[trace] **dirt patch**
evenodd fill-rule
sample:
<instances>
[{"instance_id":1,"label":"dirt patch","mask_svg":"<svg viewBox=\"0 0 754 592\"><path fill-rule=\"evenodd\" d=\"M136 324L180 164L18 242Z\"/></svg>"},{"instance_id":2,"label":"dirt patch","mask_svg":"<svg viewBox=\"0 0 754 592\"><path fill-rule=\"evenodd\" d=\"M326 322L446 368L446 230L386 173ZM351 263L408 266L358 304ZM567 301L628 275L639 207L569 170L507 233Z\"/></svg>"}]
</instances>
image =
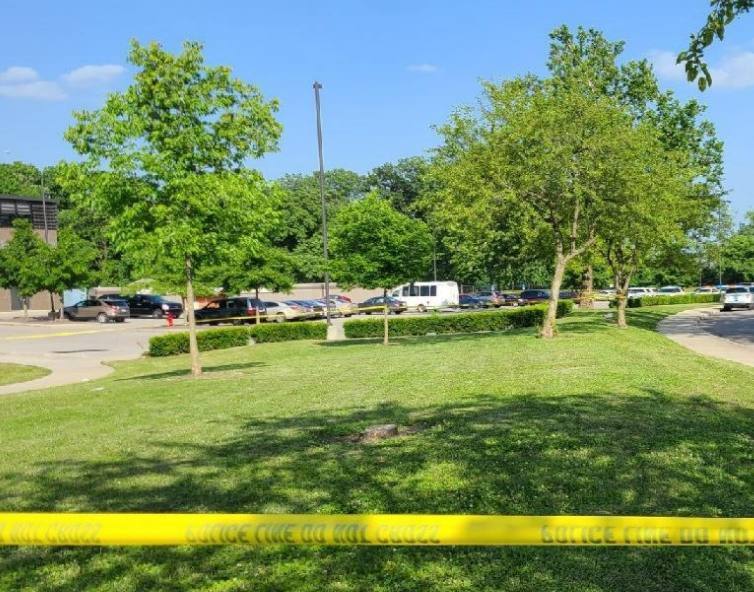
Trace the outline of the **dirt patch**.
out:
<instances>
[{"instance_id":1,"label":"dirt patch","mask_svg":"<svg viewBox=\"0 0 754 592\"><path fill-rule=\"evenodd\" d=\"M398 426L395 424L383 424L385 425L372 426L357 434L352 434L342 437L336 438L336 441L350 443L372 443L395 438L417 434L425 430L427 427L421 424L416 424L408 426Z\"/></svg>"}]
</instances>

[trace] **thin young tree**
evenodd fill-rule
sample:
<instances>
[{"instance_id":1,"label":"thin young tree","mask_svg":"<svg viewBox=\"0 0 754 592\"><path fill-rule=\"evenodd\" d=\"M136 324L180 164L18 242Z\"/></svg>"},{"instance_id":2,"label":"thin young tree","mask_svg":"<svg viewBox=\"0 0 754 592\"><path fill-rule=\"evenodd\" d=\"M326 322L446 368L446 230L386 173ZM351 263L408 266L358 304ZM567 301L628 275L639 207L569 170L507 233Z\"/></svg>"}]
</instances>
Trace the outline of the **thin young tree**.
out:
<instances>
[{"instance_id":1,"label":"thin young tree","mask_svg":"<svg viewBox=\"0 0 754 592\"><path fill-rule=\"evenodd\" d=\"M369 289L383 289L383 317L384 323L383 344L389 344L388 301L388 291L398 285L420 279L429 274L433 241L430 230L424 222L409 217L395 210L389 202L373 193L342 208L332 225L330 248L332 257L332 271L334 279L342 286L359 286Z\"/></svg>"},{"instance_id":2,"label":"thin young tree","mask_svg":"<svg viewBox=\"0 0 754 592\"><path fill-rule=\"evenodd\" d=\"M157 257L182 270L187 301L192 375L201 374L194 314L194 279L197 272L230 256L235 249L253 249L266 234L268 221L273 217L266 184L259 173L243 167L248 158L258 158L275 149L282 129L274 115L278 107L277 101L265 101L258 88L233 77L230 68L206 66L200 43L185 42L180 53L173 55L154 42L144 46L134 40L127 61L137 69L133 83L125 91L109 95L102 109L75 113L76 123L65 133L73 148L86 159L66 175L72 199L87 202L107 215L109 233L121 251L143 255L136 268L146 278Z\"/></svg>"},{"instance_id":3,"label":"thin young tree","mask_svg":"<svg viewBox=\"0 0 754 592\"><path fill-rule=\"evenodd\" d=\"M0 249L0 287L8 289L15 288L22 302L24 317L28 317L29 299L35 294L45 289L44 282L46 274L45 267L46 254L49 247L34 231L31 222L24 218L18 218L13 221L14 233L8 243Z\"/></svg>"}]
</instances>

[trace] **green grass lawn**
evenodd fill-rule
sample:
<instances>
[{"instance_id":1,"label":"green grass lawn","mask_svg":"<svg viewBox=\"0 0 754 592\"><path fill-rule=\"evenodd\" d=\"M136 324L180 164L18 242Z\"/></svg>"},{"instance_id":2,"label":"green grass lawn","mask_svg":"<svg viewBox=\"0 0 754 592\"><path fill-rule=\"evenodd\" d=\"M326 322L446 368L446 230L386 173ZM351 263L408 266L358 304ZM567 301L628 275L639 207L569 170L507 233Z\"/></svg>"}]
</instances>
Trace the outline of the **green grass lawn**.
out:
<instances>
[{"instance_id":1,"label":"green grass lawn","mask_svg":"<svg viewBox=\"0 0 754 592\"><path fill-rule=\"evenodd\" d=\"M46 376L51 372L48 369L36 366L32 366L16 364L0 363L0 386L33 380Z\"/></svg>"},{"instance_id":2,"label":"green grass lawn","mask_svg":"<svg viewBox=\"0 0 754 592\"><path fill-rule=\"evenodd\" d=\"M0 399L0 509L7 511L424 513L754 516L754 369L695 355L651 330L661 317L689 306L629 310L635 328L619 331L602 312L578 313L560 323L560 336L551 342L537 339L534 331L398 340L387 348L371 342L269 344L203 354L206 376L197 381L187 377L188 357L140 361L119 365L113 375L97 382ZM568 548L169 547L163 548L25 548L0 550L0 590L17 591L347 591L643 591L748 590L754 588L754 555L749 548ZM420 433L374 444L353 444L343 438L373 424L420 425Z\"/></svg>"}]
</instances>

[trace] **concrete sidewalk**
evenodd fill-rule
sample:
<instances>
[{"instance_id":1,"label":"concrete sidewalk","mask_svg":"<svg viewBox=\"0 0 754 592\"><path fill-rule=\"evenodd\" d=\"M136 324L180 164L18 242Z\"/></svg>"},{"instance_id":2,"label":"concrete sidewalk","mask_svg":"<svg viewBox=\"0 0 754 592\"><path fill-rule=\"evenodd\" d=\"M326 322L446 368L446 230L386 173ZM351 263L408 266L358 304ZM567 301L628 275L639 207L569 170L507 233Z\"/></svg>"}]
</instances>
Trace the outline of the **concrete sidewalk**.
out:
<instances>
[{"instance_id":1,"label":"concrete sidewalk","mask_svg":"<svg viewBox=\"0 0 754 592\"><path fill-rule=\"evenodd\" d=\"M669 317L660 322L658 326L658 331L679 344L698 353L731 361L754 367L754 348L711 334L705 330L705 325L713 317L719 313L719 309L714 308L688 310Z\"/></svg>"},{"instance_id":2,"label":"concrete sidewalk","mask_svg":"<svg viewBox=\"0 0 754 592\"><path fill-rule=\"evenodd\" d=\"M39 355L31 360L28 355L5 355L0 352L0 363L10 363L43 367L50 370L51 374L35 380L0 386L0 395L10 394L78 383L83 384L89 381L108 375L113 371L112 367L103 365L101 360L84 356L78 356L73 362L70 357L63 358L56 356Z\"/></svg>"}]
</instances>

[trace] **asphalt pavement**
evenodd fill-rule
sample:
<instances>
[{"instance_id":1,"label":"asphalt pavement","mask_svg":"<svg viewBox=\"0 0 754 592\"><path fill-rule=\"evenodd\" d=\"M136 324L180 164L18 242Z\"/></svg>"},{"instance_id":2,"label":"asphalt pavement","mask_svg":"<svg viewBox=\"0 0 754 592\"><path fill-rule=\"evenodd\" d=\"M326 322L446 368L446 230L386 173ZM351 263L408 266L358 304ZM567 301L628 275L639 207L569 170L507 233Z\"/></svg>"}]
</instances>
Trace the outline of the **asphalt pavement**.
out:
<instances>
[{"instance_id":1,"label":"asphalt pavement","mask_svg":"<svg viewBox=\"0 0 754 592\"><path fill-rule=\"evenodd\" d=\"M727 312L720 312L706 319L703 324L704 329L716 336L724 338L746 347L754 347L754 311L742 310L735 310Z\"/></svg>"},{"instance_id":2,"label":"asphalt pavement","mask_svg":"<svg viewBox=\"0 0 754 592\"><path fill-rule=\"evenodd\" d=\"M747 365L754 366L754 311L741 311L721 312L718 306L700 309L693 309L664 319L659 325L659 331L681 345L699 353Z\"/></svg>"},{"instance_id":3,"label":"asphalt pavement","mask_svg":"<svg viewBox=\"0 0 754 592\"><path fill-rule=\"evenodd\" d=\"M112 370L105 362L138 358L147 350L150 337L171 331L180 331L185 328L182 320L178 320L172 329L167 327L166 321L154 319L129 319L122 323L72 322L26 321L16 315L0 314L0 362L41 366L50 369L53 373L40 379L23 383L0 386L0 395L88 381L109 374Z\"/></svg>"}]
</instances>

